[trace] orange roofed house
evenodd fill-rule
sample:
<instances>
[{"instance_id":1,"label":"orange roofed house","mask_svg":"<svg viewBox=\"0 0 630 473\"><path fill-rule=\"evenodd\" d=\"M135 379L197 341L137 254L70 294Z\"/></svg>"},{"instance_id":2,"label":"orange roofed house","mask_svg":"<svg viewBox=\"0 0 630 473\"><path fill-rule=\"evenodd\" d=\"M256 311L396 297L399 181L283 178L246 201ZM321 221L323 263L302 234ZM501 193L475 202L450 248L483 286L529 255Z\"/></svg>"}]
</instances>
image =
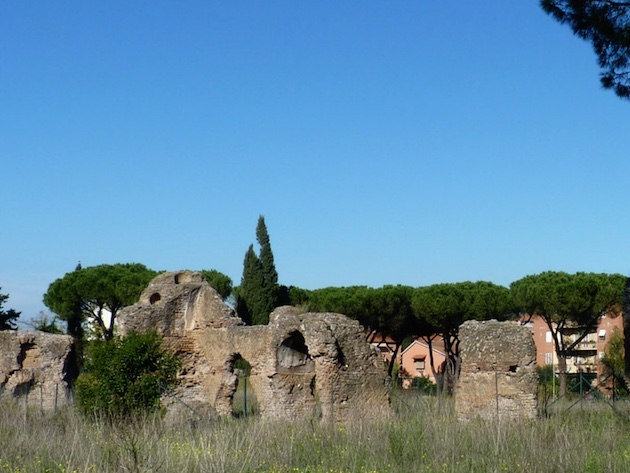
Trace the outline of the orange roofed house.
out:
<instances>
[{"instance_id":1,"label":"orange roofed house","mask_svg":"<svg viewBox=\"0 0 630 473\"><path fill-rule=\"evenodd\" d=\"M433 337L430 350L429 345L426 340L419 338L413 341L400 355L401 374L403 379L401 384L406 388L411 386L414 378L425 377L435 384L439 381L440 376L443 371L446 358L444 343L442 337ZM433 352L433 369L431 368L431 350Z\"/></svg>"},{"instance_id":2,"label":"orange roofed house","mask_svg":"<svg viewBox=\"0 0 630 473\"><path fill-rule=\"evenodd\" d=\"M403 350L396 354L396 363L401 368L399 371L399 378L404 388L410 387L413 381L413 378L424 377L428 378L432 383L437 383L431 365L431 360L428 343L419 337ZM396 345L396 342L389 336L384 337L379 334L368 334L368 340L373 347L382 354L385 370L393 358ZM443 366L446 359L444 344L442 338L438 336L433 336L431 345L433 352L433 361L435 369L435 374L439 377L443 370Z\"/></svg>"}]
</instances>

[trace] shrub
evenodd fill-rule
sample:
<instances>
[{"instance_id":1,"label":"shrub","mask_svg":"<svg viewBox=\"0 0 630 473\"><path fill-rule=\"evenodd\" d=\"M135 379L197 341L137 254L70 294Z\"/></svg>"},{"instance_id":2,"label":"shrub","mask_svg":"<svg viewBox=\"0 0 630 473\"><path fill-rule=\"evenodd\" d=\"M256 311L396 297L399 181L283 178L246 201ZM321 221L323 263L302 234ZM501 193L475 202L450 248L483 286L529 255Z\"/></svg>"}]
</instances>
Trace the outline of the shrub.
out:
<instances>
[{"instance_id":1,"label":"shrub","mask_svg":"<svg viewBox=\"0 0 630 473\"><path fill-rule=\"evenodd\" d=\"M38 316L34 317L31 322L26 324L36 330L48 333L59 334L63 334L66 332L57 324L59 320L57 316L52 316L40 311Z\"/></svg>"},{"instance_id":2,"label":"shrub","mask_svg":"<svg viewBox=\"0 0 630 473\"><path fill-rule=\"evenodd\" d=\"M437 394L437 388L436 384L431 381L428 377L424 376L420 376L418 377L414 377L411 384L410 389L415 389L419 391L424 394L434 395Z\"/></svg>"},{"instance_id":3,"label":"shrub","mask_svg":"<svg viewBox=\"0 0 630 473\"><path fill-rule=\"evenodd\" d=\"M155 333L138 333L132 332L128 336L107 341L94 341L89 345L86 361L85 372L79 376L75 385L78 405L84 413L92 413L107 417L126 417L136 414L153 412L159 408L161 394L175 384L179 363L176 357L170 354L162 347L162 338Z\"/></svg>"}]
</instances>

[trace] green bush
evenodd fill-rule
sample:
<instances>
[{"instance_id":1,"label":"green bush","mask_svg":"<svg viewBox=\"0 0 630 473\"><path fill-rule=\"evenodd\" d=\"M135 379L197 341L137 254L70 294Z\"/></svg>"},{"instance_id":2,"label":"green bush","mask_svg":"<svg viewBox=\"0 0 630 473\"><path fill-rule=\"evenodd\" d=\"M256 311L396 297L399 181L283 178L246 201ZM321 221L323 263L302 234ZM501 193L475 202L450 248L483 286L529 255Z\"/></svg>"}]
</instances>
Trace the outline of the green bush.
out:
<instances>
[{"instance_id":1,"label":"green bush","mask_svg":"<svg viewBox=\"0 0 630 473\"><path fill-rule=\"evenodd\" d=\"M83 412L108 417L127 417L133 414L147 413L157 410L160 406L160 398L164 391L174 386L179 365L177 358L169 353L162 347L162 338L155 333L138 333L132 332L128 336L107 341L94 341L88 347L85 370L76 381L76 393L78 406Z\"/></svg>"},{"instance_id":2,"label":"green bush","mask_svg":"<svg viewBox=\"0 0 630 473\"><path fill-rule=\"evenodd\" d=\"M414 389L419 391L425 394L433 395L437 394L437 388L436 384L431 381L428 377L424 376L420 376L418 377L414 377L411 384L410 389Z\"/></svg>"}]
</instances>

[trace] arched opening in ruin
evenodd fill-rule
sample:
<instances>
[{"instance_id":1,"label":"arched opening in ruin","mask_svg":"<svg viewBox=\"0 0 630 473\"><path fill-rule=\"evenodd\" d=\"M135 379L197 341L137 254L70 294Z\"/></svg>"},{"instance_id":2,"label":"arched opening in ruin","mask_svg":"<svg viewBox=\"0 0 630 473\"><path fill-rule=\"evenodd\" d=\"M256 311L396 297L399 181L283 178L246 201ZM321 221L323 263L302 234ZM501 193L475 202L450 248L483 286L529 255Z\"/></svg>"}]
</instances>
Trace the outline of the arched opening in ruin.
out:
<instances>
[{"instance_id":1,"label":"arched opening in ruin","mask_svg":"<svg viewBox=\"0 0 630 473\"><path fill-rule=\"evenodd\" d=\"M150 296L149 301L150 304L153 305L157 304L161 299L161 295L160 294L156 292Z\"/></svg>"},{"instance_id":2,"label":"arched opening in ruin","mask_svg":"<svg viewBox=\"0 0 630 473\"><path fill-rule=\"evenodd\" d=\"M245 417L259 414L257 398L250 379L252 367L250 363L238 353L231 355L229 362L229 370L235 377L235 387L231 401L232 415L236 417Z\"/></svg>"},{"instance_id":3,"label":"arched opening in ruin","mask_svg":"<svg viewBox=\"0 0 630 473\"><path fill-rule=\"evenodd\" d=\"M186 273L178 273L174 275L174 284L178 284L189 283L192 281L192 276L190 273L184 272Z\"/></svg>"},{"instance_id":4,"label":"arched opening in ruin","mask_svg":"<svg viewBox=\"0 0 630 473\"><path fill-rule=\"evenodd\" d=\"M277 363L279 370L308 371L313 368L313 363L309 355L308 348L302 334L297 331L293 331L284 339L277 349L276 353L277 359Z\"/></svg>"},{"instance_id":5,"label":"arched opening in ruin","mask_svg":"<svg viewBox=\"0 0 630 473\"><path fill-rule=\"evenodd\" d=\"M301 332L295 330L288 333L276 349L276 374L274 378L274 383L285 409L293 415L302 415L310 412L318 418L321 414L317 392L316 367L314 361L310 355L306 340Z\"/></svg>"}]
</instances>

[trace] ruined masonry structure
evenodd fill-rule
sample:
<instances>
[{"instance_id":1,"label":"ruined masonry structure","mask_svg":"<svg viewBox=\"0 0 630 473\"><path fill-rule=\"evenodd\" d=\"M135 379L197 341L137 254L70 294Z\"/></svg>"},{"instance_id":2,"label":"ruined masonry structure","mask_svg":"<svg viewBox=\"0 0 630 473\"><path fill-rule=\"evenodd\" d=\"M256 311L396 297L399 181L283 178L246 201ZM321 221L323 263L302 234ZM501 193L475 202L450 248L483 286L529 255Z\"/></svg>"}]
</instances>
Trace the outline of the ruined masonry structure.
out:
<instances>
[{"instance_id":1,"label":"ruined masonry structure","mask_svg":"<svg viewBox=\"0 0 630 473\"><path fill-rule=\"evenodd\" d=\"M536 350L531 331L527 328L511 322L492 321L468 321L461 325L459 331L461 343L461 373L455 393L455 404L458 417L463 420L469 420L475 417L504 420L536 418L537 412L537 395Z\"/></svg>"},{"instance_id":2,"label":"ruined masonry structure","mask_svg":"<svg viewBox=\"0 0 630 473\"><path fill-rule=\"evenodd\" d=\"M57 335L34 331L0 331L0 399L25 400L30 407L35 407L44 410L52 410L65 404L69 401L68 385L76 376L75 357L73 351L73 342L71 337L66 335Z\"/></svg>"},{"instance_id":3,"label":"ruined masonry structure","mask_svg":"<svg viewBox=\"0 0 630 473\"><path fill-rule=\"evenodd\" d=\"M267 326L247 326L197 272L184 271L164 273L155 278L142 294L138 303L123 309L118 318L120 335L135 331L157 330L164 337L166 346L179 355L183 363L179 385L171 396L164 397L169 410L185 416L187 409L208 414L231 415L238 379L235 364L241 357L251 365L250 383L257 400L259 412L262 417L294 419L311 416L340 420L348 417L354 409L365 415L365 409L388 410L388 403L385 374L380 367L378 356L365 340L362 328L357 322L341 314L327 313L299 313L292 306L275 309Z\"/></svg>"}]
</instances>

